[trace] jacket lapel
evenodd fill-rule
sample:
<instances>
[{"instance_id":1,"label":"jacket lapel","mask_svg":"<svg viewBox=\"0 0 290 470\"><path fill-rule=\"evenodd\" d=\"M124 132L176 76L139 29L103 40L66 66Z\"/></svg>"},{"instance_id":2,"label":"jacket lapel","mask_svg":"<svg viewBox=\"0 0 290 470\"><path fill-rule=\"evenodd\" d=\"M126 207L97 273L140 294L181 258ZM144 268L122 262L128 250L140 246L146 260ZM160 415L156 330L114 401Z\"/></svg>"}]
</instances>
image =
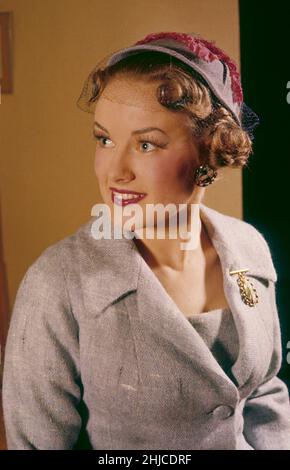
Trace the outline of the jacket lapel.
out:
<instances>
[{"instance_id":1,"label":"jacket lapel","mask_svg":"<svg viewBox=\"0 0 290 470\"><path fill-rule=\"evenodd\" d=\"M221 213L201 204L200 211L201 217L206 226L213 244L220 258L223 273L224 291L237 329L239 341L239 353L236 361L232 367L232 371L238 382L241 395L246 394L252 384L250 379L255 377L258 382L267 371L271 353L271 335L268 335L264 320L265 312L270 308L268 286L269 281L276 282L277 276L268 247L256 230L248 224L241 224L236 219ZM230 272L246 268L250 270L244 274L252 282L258 293L259 301L253 308L243 302L237 282L237 275L231 275Z\"/></svg>"},{"instance_id":2,"label":"jacket lapel","mask_svg":"<svg viewBox=\"0 0 290 470\"><path fill-rule=\"evenodd\" d=\"M95 316L102 313L107 307L131 292L136 291L138 282L138 277L140 268L141 256L136 253L135 246L132 240L128 240L124 238L118 239L103 239L97 240L92 236L93 227L96 217L92 217L89 222L80 227L77 238L80 275L84 303L89 314ZM113 230L110 235L113 236Z\"/></svg>"},{"instance_id":3,"label":"jacket lapel","mask_svg":"<svg viewBox=\"0 0 290 470\"><path fill-rule=\"evenodd\" d=\"M91 231L95 216L78 230L78 241L82 288L87 311L94 316L101 314L108 306L124 299L132 306L129 310L131 321L141 321L145 329L178 354L182 356L196 368L215 382L218 380L221 384L234 385L215 359L201 337L180 311L177 306L139 253L133 241L128 239L94 240ZM241 393L246 392L249 379L254 374L261 374L267 365L269 356L269 340L263 319L264 309L270 308L267 304L267 282L277 280L276 272L266 247L256 233L245 225L241 226L236 219L218 212L200 203L200 214L220 259L222 268L225 294L237 328L239 340L239 355L232 369ZM245 275L252 280L259 296L259 302L253 307L249 307L242 301L235 275L231 276L230 271L244 268L250 269ZM137 295L125 298L133 292ZM260 338L259 344L256 338Z\"/></svg>"},{"instance_id":4,"label":"jacket lapel","mask_svg":"<svg viewBox=\"0 0 290 470\"><path fill-rule=\"evenodd\" d=\"M180 311L175 303L168 294L159 280L148 266L142 258L138 282L137 295L126 299L132 327L136 333L142 331L146 332L146 337L151 340L139 338L138 344L141 349L150 341L152 345L158 344L161 349L181 363L189 363L198 376L206 377L211 382L214 390L217 382L222 389L228 389L229 400L236 396L236 390L228 387L233 385L230 379L219 365L201 337L186 318ZM142 368L146 377L150 376L151 365L149 361L142 362ZM140 351L139 360L148 357L148 353ZM182 376L182 367L179 374ZM152 346L152 350L156 349Z\"/></svg>"}]
</instances>

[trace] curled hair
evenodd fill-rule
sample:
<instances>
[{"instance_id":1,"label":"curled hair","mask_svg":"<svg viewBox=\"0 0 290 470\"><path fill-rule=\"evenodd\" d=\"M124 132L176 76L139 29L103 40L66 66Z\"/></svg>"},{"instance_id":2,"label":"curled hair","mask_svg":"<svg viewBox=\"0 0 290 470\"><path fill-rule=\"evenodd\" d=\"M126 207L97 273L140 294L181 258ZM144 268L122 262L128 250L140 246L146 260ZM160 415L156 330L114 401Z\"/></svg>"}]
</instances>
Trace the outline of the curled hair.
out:
<instances>
[{"instance_id":1,"label":"curled hair","mask_svg":"<svg viewBox=\"0 0 290 470\"><path fill-rule=\"evenodd\" d=\"M184 112L189 116L192 133L197 139L201 155L202 163L206 163L215 169L227 166L238 168L245 166L252 151L252 142L250 136L235 120L230 111L219 103L205 81L200 75L178 59L161 52L142 51L128 56L115 64L95 70L91 77L92 84L90 97L87 103L91 104L96 101L110 80L124 76L136 78L159 84L156 89L156 97L161 105L174 112Z\"/></svg>"}]
</instances>

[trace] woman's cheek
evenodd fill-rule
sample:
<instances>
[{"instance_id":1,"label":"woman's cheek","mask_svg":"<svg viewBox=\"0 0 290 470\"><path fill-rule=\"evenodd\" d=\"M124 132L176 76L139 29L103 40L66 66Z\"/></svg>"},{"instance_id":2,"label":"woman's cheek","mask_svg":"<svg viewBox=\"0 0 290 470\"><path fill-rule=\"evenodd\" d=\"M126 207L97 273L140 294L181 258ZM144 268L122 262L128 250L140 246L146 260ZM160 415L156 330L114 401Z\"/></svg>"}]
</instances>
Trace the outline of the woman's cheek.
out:
<instances>
[{"instance_id":1,"label":"woman's cheek","mask_svg":"<svg viewBox=\"0 0 290 470\"><path fill-rule=\"evenodd\" d=\"M156 171L150 175L150 186L156 195L157 199L171 202L182 200L192 193L194 186L194 176L192 166L188 161L183 160L175 161L173 159L172 165L167 165Z\"/></svg>"},{"instance_id":2,"label":"woman's cheek","mask_svg":"<svg viewBox=\"0 0 290 470\"><path fill-rule=\"evenodd\" d=\"M185 181L188 177L189 172L191 167L189 159L182 156L177 155L173 153L172 155L168 155L168 158L160 164L153 165L146 174L150 175L150 180L153 181L160 186L171 185L171 187L180 187L180 185L184 185Z\"/></svg>"},{"instance_id":3,"label":"woman's cheek","mask_svg":"<svg viewBox=\"0 0 290 470\"><path fill-rule=\"evenodd\" d=\"M97 151L96 151L95 155L94 164L94 168L96 176L98 177L105 173L108 165L108 160L106 161L102 155Z\"/></svg>"},{"instance_id":4,"label":"woman's cheek","mask_svg":"<svg viewBox=\"0 0 290 470\"><path fill-rule=\"evenodd\" d=\"M175 171L171 156L170 154L165 156L167 158L156 158L154 161L153 158L150 162L150 165L146 165L146 168L143 169L143 173L148 179L151 183L155 183L159 186L162 185L162 186L167 184L174 179L174 175Z\"/></svg>"},{"instance_id":5,"label":"woman's cheek","mask_svg":"<svg viewBox=\"0 0 290 470\"><path fill-rule=\"evenodd\" d=\"M176 195L179 193L178 186L176 183L176 178L170 170L163 169L163 171L145 175L147 180L147 177L149 182L147 187L149 187L151 199L156 203L164 203L162 204L172 203L176 199Z\"/></svg>"}]
</instances>

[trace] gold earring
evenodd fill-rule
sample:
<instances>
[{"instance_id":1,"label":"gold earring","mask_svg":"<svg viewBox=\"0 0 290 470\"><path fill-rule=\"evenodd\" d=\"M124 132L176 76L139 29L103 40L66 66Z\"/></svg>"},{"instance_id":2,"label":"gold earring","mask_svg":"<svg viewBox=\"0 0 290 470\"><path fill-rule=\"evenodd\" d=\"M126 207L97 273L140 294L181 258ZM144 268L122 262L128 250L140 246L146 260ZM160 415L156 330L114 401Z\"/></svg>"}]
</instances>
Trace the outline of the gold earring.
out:
<instances>
[{"instance_id":1,"label":"gold earring","mask_svg":"<svg viewBox=\"0 0 290 470\"><path fill-rule=\"evenodd\" d=\"M203 187L213 183L213 182L217 175L217 171L208 165L206 164L198 167L195 172L195 183L199 186Z\"/></svg>"}]
</instances>

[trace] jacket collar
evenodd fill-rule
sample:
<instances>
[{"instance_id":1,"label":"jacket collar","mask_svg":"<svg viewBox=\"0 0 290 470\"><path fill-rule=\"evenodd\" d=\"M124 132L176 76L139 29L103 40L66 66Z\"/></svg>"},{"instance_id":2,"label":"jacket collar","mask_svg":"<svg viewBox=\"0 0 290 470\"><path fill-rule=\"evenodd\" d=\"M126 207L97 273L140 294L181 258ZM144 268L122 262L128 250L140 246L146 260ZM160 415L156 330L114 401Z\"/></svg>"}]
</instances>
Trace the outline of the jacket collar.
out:
<instances>
[{"instance_id":1,"label":"jacket collar","mask_svg":"<svg viewBox=\"0 0 290 470\"><path fill-rule=\"evenodd\" d=\"M213 244L220 258L224 274L228 274L230 271L245 268L249 269L246 275L258 277L276 282L277 278L277 274L274 266L269 248L264 238L257 229L248 223L234 217L219 212L200 203L200 215L206 227Z\"/></svg>"},{"instance_id":2,"label":"jacket collar","mask_svg":"<svg viewBox=\"0 0 290 470\"><path fill-rule=\"evenodd\" d=\"M102 310L122 296L137 289L139 272L143 259L139 253L133 241L125 238L117 239L103 239L97 240L92 236L91 229L96 217L92 217L90 221L80 227L77 233L81 259L86 259L84 276L89 277L83 287L85 291L90 289L92 285L97 286L103 286L98 295L98 308ZM277 276L267 244L257 230L249 224L236 218L221 213L201 203L200 208L200 216L205 225L214 246L221 260L221 264L224 276L229 276L229 271L248 268L247 276L254 276L273 281L277 281Z\"/></svg>"}]
</instances>

